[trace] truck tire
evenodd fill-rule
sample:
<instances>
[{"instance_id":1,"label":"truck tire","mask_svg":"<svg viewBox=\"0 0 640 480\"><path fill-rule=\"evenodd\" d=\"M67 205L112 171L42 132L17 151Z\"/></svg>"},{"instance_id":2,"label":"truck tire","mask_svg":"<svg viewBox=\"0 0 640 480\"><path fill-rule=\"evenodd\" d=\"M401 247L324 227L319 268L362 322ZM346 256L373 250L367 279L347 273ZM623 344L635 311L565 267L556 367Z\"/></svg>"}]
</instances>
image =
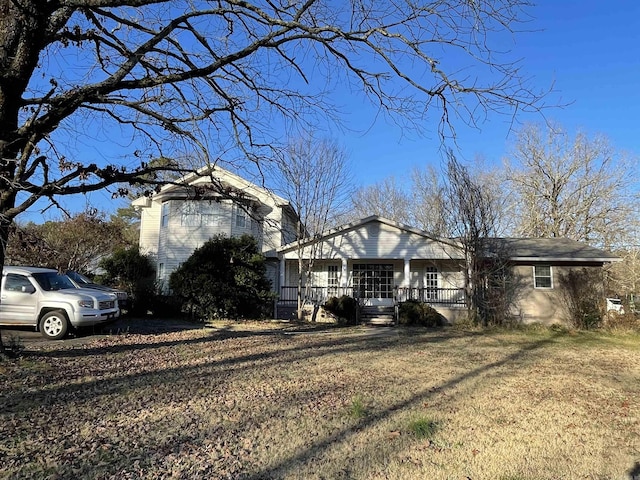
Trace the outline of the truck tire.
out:
<instances>
[{"instance_id":1,"label":"truck tire","mask_svg":"<svg viewBox=\"0 0 640 480\"><path fill-rule=\"evenodd\" d=\"M69 323L65 313L61 310L53 310L42 316L39 323L39 328L42 335L46 338L52 340L62 339L67 333L69 327Z\"/></svg>"}]
</instances>

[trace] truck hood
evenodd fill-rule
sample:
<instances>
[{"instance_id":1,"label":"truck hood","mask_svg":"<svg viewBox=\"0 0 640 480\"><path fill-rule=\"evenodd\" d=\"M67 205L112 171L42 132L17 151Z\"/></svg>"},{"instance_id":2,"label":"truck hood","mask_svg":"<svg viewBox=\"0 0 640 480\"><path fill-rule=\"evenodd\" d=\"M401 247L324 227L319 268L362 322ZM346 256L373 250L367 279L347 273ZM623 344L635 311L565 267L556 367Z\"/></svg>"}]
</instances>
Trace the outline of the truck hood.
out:
<instances>
[{"instance_id":1,"label":"truck hood","mask_svg":"<svg viewBox=\"0 0 640 480\"><path fill-rule=\"evenodd\" d=\"M62 295L70 299L86 299L88 298L99 301L97 302L112 300L116 299L115 294L111 294L97 290L93 289L77 288L72 288L68 289L63 289L44 293L54 293L57 295Z\"/></svg>"}]
</instances>

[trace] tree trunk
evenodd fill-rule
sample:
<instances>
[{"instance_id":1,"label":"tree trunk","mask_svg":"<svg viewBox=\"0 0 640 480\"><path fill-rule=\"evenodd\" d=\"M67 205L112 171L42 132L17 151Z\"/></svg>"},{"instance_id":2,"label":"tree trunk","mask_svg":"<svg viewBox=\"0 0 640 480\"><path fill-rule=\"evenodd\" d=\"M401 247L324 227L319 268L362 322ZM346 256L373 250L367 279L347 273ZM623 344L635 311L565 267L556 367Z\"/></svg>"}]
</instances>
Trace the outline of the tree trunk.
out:
<instances>
[{"instance_id":1,"label":"tree trunk","mask_svg":"<svg viewBox=\"0 0 640 480\"><path fill-rule=\"evenodd\" d=\"M3 267L6 256L6 250L10 229L12 223L12 219L8 219L5 215L0 215L0 272ZM6 356L7 352L3 343L2 333L0 328L0 356Z\"/></svg>"},{"instance_id":2,"label":"tree trunk","mask_svg":"<svg viewBox=\"0 0 640 480\"><path fill-rule=\"evenodd\" d=\"M304 321L304 315L303 286L303 270L304 262L301 256L301 249L299 249L298 270L297 295L297 321Z\"/></svg>"}]
</instances>

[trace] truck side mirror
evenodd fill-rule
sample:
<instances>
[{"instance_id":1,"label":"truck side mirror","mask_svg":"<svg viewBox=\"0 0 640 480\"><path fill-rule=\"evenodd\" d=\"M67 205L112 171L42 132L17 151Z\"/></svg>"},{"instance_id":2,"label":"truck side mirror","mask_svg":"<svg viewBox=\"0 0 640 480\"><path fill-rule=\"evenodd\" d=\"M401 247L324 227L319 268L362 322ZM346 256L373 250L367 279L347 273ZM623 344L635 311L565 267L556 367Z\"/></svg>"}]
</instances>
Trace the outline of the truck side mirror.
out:
<instances>
[{"instance_id":1,"label":"truck side mirror","mask_svg":"<svg viewBox=\"0 0 640 480\"><path fill-rule=\"evenodd\" d=\"M26 286L22 286L20 290L24 293L33 294L36 290L34 286L30 285Z\"/></svg>"}]
</instances>

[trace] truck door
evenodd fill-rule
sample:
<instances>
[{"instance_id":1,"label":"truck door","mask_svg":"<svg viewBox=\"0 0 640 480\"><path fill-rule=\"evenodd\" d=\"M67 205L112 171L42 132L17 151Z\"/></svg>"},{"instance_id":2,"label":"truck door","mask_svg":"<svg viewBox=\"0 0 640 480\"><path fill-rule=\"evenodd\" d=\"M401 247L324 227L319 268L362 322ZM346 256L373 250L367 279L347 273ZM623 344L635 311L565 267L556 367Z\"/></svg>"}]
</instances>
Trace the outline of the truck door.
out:
<instances>
[{"instance_id":1,"label":"truck door","mask_svg":"<svg viewBox=\"0 0 640 480\"><path fill-rule=\"evenodd\" d=\"M27 276L10 273L2 277L2 284L0 302L0 320L2 323L19 325L35 325L37 322L36 315L36 311L38 300L36 289Z\"/></svg>"}]
</instances>

